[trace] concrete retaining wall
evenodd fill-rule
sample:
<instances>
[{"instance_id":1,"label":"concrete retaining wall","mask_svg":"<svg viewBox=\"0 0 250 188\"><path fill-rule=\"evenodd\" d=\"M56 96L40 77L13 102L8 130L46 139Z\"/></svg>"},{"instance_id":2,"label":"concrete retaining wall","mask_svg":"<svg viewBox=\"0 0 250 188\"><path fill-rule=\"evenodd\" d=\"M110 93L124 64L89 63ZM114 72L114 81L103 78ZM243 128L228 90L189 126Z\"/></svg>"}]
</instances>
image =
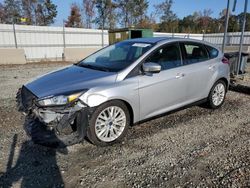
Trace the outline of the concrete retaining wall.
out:
<instances>
[{"instance_id":1,"label":"concrete retaining wall","mask_svg":"<svg viewBox=\"0 0 250 188\"><path fill-rule=\"evenodd\" d=\"M226 52L239 52L239 46L226 46L225 51ZM250 54L250 46L243 46L242 48L242 52Z\"/></svg>"},{"instance_id":2,"label":"concrete retaining wall","mask_svg":"<svg viewBox=\"0 0 250 188\"><path fill-rule=\"evenodd\" d=\"M0 64L24 64L26 63L25 52L24 54L24 49L9 49L5 48L7 49L0 49Z\"/></svg>"},{"instance_id":3,"label":"concrete retaining wall","mask_svg":"<svg viewBox=\"0 0 250 188\"><path fill-rule=\"evenodd\" d=\"M81 60L86 57L98 50L101 48L65 48L64 51L64 56L66 61L77 61Z\"/></svg>"}]
</instances>

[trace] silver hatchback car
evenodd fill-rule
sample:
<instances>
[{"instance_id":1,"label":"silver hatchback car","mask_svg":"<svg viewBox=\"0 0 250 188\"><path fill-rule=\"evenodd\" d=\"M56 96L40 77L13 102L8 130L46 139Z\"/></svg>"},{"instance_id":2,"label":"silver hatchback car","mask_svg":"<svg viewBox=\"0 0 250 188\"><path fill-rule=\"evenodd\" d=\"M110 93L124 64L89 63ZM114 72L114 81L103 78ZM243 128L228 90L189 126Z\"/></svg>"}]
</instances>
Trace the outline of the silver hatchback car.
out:
<instances>
[{"instance_id":1,"label":"silver hatchback car","mask_svg":"<svg viewBox=\"0 0 250 188\"><path fill-rule=\"evenodd\" d=\"M108 46L100 50L75 64L48 74L24 85L17 94L17 99L19 110L25 113L27 117L25 129L35 143L46 145L69 145L77 143L86 138L95 145L109 145L121 140L125 135L129 126L134 124L192 104L205 103L214 110L223 104L229 83L229 63L218 48L206 42L188 39L172 38L160 38L145 38L128 40Z\"/></svg>"}]
</instances>

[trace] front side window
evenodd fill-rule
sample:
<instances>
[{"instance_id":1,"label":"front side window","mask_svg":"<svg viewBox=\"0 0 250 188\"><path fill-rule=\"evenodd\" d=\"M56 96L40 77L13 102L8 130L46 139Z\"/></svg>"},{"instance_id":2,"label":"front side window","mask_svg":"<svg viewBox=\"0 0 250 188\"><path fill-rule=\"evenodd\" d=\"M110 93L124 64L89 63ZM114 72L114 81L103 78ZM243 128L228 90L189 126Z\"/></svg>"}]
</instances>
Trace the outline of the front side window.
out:
<instances>
[{"instance_id":1,"label":"front side window","mask_svg":"<svg viewBox=\"0 0 250 188\"><path fill-rule=\"evenodd\" d=\"M152 48L153 44L149 43L132 42L126 41L125 42L121 42L107 47L97 52L81 61L78 65L81 66L94 69L106 71L117 72L122 70L129 66L151 48Z\"/></svg>"},{"instance_id":2,"label":"front side window","mask_svg":"<svg viewBox=\"0 0 250 188\"><path fill-rule=\"evenodd\" d=\"M150 62L157 63L162 66L161 67L162 70L165 70L181 66L182 65L181 61L181 57L178 43L174 43L176 44L169 44L165 46L161 47L154 52L153 53L150 57L146 59L145 63Z\"/></svg>"},{"instance_id":3,"label":"front side window","mask_svg":"<svg viewBox=\"0 0 250 188\"><path fill-rule=\"evenodd\" d=\"M190 43L184 43L182 48L183 50L184 61L182 62L185 64L191 64L200 62L205 61L209 59L207 52L205 48L202 44Z\"/></svg>"}]
</instances>

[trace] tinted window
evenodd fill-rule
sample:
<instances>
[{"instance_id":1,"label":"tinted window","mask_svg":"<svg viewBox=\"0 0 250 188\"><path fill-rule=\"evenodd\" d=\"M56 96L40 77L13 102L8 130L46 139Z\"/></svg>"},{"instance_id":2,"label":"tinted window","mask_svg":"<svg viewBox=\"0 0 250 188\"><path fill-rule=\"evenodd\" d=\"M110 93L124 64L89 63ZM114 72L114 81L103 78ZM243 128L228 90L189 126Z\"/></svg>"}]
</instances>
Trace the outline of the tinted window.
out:
<instances>
[{"instance_id":1,"label":"tinted window","mask_svg":"<svg viewBox=\"0 0 250 188\"><path fill-rule=\"evenodd\" d=\"M183 47L184 64L191 64L201 62L209 59L208 56L207 52L205 48L202 44L192 43L185 43L184 42Z\"/></svg>"},{"instance_id":2,"label":"tinted window","mask_svg":"<svg viewBox=\"0 0 250 188\"><path fill-rule=\"evenodd\" d=\"M210 46L206 46L207 50L208 50L209 56L211 59L216 58L218 56L219 52L218 50Z\"/></svg>"},{"instance_id":3,"label":"tinted window","mask_svg":"<svg viewBox=\"0 0 250 188\"><path fill-rule=\"evenodd\" d=\"M165 70L181 66L182 65L181 61L181 57L178 43L174 44L170 44L162 47L158 49L154 52L153 53L150 57L146 59L145 63L148 62L152 62L160 64L162 68L162 70Z\"/></svg>"}]
</instances>

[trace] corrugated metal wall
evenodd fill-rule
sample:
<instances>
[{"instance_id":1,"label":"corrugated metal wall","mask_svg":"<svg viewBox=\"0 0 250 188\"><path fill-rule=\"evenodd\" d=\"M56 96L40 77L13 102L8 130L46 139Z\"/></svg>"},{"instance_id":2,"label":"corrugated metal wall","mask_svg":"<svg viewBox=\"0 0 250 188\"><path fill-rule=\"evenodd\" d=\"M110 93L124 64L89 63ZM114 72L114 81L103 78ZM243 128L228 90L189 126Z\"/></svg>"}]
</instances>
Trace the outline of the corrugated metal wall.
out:
<instances>
[{"instance_id":1,"label":"corrugated metal wall","mask_svg":"<svg viewBox=\"0 0 250 188\"><path fill-rule=\"evenodd\" d=\"M173 37L188 38L200 40L203 40L203 34L195 34L179 33L166 33L154 32L154 37Z\"/></svg>"},{"instance_id":2,"label":"corrugated metal wall","mask_svg":"<svg viewBox=\"0 0 250 188\"><path fill-rule=\"evenodd\" d=\"M178 33L163 33L155 32L154 35L156 37L173 37L188 38L200 40L203 40L209 42L213 44L222 45L223 37L224 33L203 34L196 34ZM231 46L239 45L240 41L240 37L241 33L239 32L235 32L231 33L228 33L226 41L226 45ZM244 40L243 44L246 45L250 46L250 32L245 32L244 36Z\"/></svg>"},{"instance_id":3,"label":"corrugated metal wall","mask_svg":"<svg viewBox=\"0 0 250 188\"><path fill-rule=\"evenodd\" d=\"M16 41L18 48L22 48L25 50L25 54L28 61L32 60L45 59L61 60L63 52L64 46L67 48L100 47L102 47L102 31L94 29L68 28L63 29L63 27L55 27L33 26L15 25ZM15 38L13 25L0 24L0 48L15 48ZM108 45L108 32L104 30L104 45Z\"/></svg>"},{"instance_id":4,"label":"corrugated metal wall","mask_svg":"<svg viewBox=\"0 0 250 188\"><path fill-rule=\"evenodd\" d=\"M0 24L0 48L15 48L16 46L24 49L26 57L28 61L33 61L42 59L46 59L61 60L64 49L64 47L69 48L91 48L98 48L102 47L102 31L95 29L69 28L58 27L36 26L14 25ZM222 44L223 37L223 33L209 34L198 34L176 33L163 33L155 32L153 37L176 37L189 38L207 41L218 45ZM236 33L229 33L227 39L227 45L238 45L240 40L240 32ZM245 32L244 45L250 45L250 32ZM108 45L108 31L104 30L104 45ZM15 41L15 37L16 35L16 44Z\"/></svg>"},{"instance_id":5,"label":"corrugated metal wall","mask_svg":"<svg viewBox=\"0 0 250 188\"><path fill-rule=\"evenodd\" d=\"M223 40L223 33L217 33L213 34L205 34L204 36L204 40L214 44L221 45ZM240 41L241 32L235 32L231 33L228 33L226 40L226 45L231 46L239 45ZM244 33L244 37L243 44L246 45L250 46L250 32L246 32Z\"/></svg>"}]
</instances>

